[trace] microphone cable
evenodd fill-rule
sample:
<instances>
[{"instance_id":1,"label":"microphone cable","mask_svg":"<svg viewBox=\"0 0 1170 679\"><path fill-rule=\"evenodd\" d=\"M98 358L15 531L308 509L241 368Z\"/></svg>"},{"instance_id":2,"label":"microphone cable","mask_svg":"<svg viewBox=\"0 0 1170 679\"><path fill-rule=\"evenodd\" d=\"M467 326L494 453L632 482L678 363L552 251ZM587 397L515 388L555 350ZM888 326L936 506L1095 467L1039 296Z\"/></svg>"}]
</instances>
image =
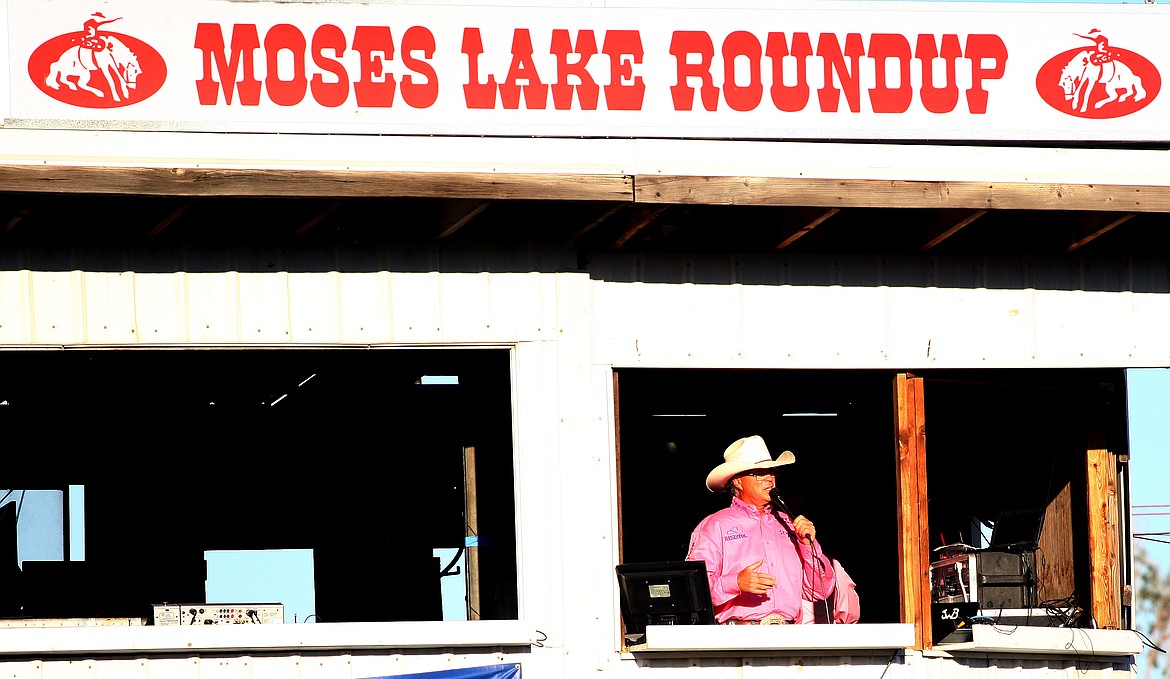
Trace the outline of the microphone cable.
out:
<instances>
[{"instance_id":1,"label":"microphone cable","mask_svg":"<svg viewBox=\"0 0 1170 679\"><path fill-rule=\"evenodd\" d=\"M805 562L800 545L802 539L800 535L795 533L794 516L791 510L783 499L778 490L774 486L769 491L769 497L772 503L773 516L779 521L779 514L781 510L788 516L798 543L796 550L803 566ZM822 571L824 564L823 560L817 556L810 534L805 535L810 538L809 546L815 561L813 568L817 578L817 587L813 594L814 598L818 590L824 595L824 579ZM827 624L834 624L827 596L821 599L824 605Z\"/></svg>"}]
</instances>

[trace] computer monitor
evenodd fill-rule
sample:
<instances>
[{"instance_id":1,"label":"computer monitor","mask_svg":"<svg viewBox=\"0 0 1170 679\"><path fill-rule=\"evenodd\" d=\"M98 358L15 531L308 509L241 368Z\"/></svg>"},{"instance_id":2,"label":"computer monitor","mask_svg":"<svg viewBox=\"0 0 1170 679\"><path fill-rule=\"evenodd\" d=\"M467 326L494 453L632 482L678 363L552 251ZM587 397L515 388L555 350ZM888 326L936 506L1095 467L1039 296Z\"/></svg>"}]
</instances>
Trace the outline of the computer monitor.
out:
<instances>
[{"instance_id":1,"label":"computer monitor","mask_svg":"<svg viewBox=\"0 0 1170 679\"><path fill-rule=\"evenodd\" d=\"M668 561L664 562L630 563L616 565L616 572L620 593L621 610L627 636L643 634L647 625L682 625L715 624L714 614L704 561Z\"/></svg>"},{"instance_id":2,"label":"computer monitor","mask_svg":"<svg viewBox=\"0 0 1170 679\"><path fill-rule=\"evenodd\" d=\"M1044 509L1030 508L1000 511L997 515L989 545L989 549L1004 551L1012 551L1033 550L1037 548L1043 523Z\"/></svg>"}]
</instances>

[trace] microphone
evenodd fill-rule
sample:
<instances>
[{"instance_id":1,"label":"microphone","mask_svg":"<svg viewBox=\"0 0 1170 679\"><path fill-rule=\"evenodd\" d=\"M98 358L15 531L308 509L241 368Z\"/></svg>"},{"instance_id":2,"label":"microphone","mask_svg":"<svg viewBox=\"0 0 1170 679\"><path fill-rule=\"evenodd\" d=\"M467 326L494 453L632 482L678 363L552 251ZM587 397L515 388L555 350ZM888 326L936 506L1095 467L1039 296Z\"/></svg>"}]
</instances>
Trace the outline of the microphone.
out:
<instances>
[{"instance_id":1,"label":"microphone","mask_svg":"<svg viewBox=\"0 0 1170 679\"><path fill-rule=\"evenodd\" d=\"M769 497L774 511L780 510L787 514L790 520L794 521L796 516L788 506L782 497L778 489L774 487L769 490ZM808 539L811 543L811 534L806 534L800 537L803 539Z\"/></svg>"},{"instance_id":2,"label":"microphone","mask_svg":"<svg viewBox=\"0 0 1170 679\"><path fill-rule=\"evenodd\" d=\"M774 509L778 509L784 511L792 520L796 517L783 499L779 491L775 486L769 490L769 495L771 503Z\"/></svg>"}]
</instances>

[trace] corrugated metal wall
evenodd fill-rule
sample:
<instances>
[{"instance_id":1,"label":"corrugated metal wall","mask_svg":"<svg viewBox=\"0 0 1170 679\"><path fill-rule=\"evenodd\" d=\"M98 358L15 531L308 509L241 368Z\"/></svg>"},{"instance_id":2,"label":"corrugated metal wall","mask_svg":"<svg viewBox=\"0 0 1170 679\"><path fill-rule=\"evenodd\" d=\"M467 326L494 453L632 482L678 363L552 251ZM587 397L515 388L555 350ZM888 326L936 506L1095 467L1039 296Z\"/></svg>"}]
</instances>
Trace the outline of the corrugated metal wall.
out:
<instances>
[{"instance_id":1,"label":"corrugated metal wall","mask_svg":"<svg viewBox=\"0 0 1170 679\"><path fill-rule=\"evenodd\" d=\"M389 344L404 345L513 344L521 616L549 640L529 653L503 654L488 648L448 657L428 652L354 654L343 649L313 655L224 653L149 657L129 651L115 655L17 658L0 661L0 675L20 679L104 679L108 677L367 677L518 660L529 676L580 676L588 674L727 677L808 676L999 678L1004 676L1095 677L1133 673L1128 663L1057 656L1028 658L944 657L861 655L636 659L618 654L617 599L611 570L616 556L612 367L941 367L1170 366L1170 271L1165 260L1130 260L1079 267L1069 261L806 258L772 256L708 258L612 254L592 257L588 273L470 258L435 270L314 271L277 259L271 273L232 271L227 260L220 272L75 270L0 270L0 347L11 349L61 346L308 345Z\"/></svg>"}]
</instances>

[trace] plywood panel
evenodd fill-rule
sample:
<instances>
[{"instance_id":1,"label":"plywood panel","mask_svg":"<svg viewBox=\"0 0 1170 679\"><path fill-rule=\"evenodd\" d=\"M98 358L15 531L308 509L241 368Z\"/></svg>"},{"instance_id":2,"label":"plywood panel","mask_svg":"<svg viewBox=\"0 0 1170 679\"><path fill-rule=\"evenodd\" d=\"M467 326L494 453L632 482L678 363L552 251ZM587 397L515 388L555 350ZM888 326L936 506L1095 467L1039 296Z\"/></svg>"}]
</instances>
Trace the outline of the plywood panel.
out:
<instances>
[{"instance_id":1,"label":"plywood panel","mask_svg":"<svg viewBox=\"0 0 1170 679\"><path fill-rule=\"evenodd\" d=\"M1038 598L1040 602L1061 600L1073 594L1076 588L1073 554L1073 527L1071 485L1066 483L1054 499L1049 502L1044 515L1041 534L1038 541L1037 562Z\"/></svg>"}]
</instances>

